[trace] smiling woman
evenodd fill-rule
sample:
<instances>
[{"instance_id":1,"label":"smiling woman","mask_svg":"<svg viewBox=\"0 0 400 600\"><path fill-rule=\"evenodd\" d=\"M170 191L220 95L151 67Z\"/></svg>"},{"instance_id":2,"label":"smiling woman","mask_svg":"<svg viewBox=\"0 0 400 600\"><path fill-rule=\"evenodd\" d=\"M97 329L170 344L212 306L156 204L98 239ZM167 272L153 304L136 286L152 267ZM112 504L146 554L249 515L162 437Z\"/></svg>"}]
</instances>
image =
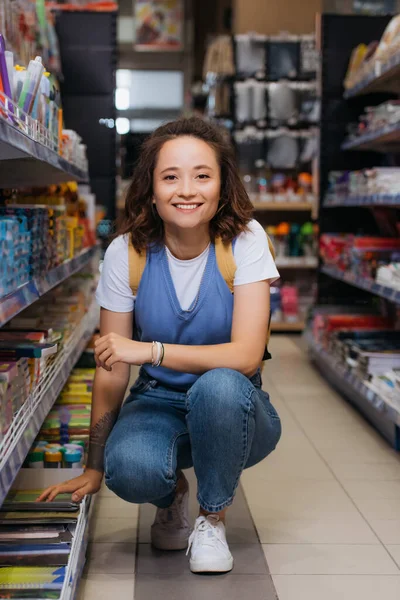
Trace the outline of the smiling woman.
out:
<instances>
[{"instance_id":1,"label":"smiling woman","mask_svg":"<svg viewBox=\"0 0 400 600\"><path fill-rule=\"evenodd\" d=\"M217 128L195 117L168 123L157 130L146 141L127 196L124 222L107 251L96 296L101 308L101 336L95 346L96 368L88 464L83 476L45 491L41 498L54 498L59 492L70 491L75 501L99 488L104 471L107 486L125 500L136 503L152 503L158 507L150 538L154 546L163 550L190 548L190 567L193 572L231 571L234 562L225 536L225 513L232 503L242 470L263 460L275 447L281 435L280 421L267 393L261 389L260 364L264 353L269 316L269 284L279 276L269 248L267 236L260 224L251 219L252 206L239 177L232 149ZM198 482L199 515L192 531L188 518L188 484L182 470L194 466ZM121 410L131 365L141 365L140 375Z\"/></svg>"}]
</instances>

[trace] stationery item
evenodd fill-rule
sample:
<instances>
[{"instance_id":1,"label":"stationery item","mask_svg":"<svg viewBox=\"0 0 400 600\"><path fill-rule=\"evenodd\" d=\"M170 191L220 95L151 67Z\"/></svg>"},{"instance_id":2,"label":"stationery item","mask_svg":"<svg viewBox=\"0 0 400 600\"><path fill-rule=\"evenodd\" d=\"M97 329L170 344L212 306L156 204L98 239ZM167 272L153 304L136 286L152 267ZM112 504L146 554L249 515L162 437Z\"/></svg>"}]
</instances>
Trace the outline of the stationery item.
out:
<instances>
[{"instance_id":1,"label":"stationery item","mask_svg":"<svg viewBox=\"0 0 400 600\"><path fill-rule=\"evenodd\" d=\"M3 35L0 32L0 74L2 82L2 86L5 94L8 98L12 99L12 93L9 80L7 65L5 53L5 43ZM10 112L12 112L12 108L10 105Z\"/></svg>"},{"instance_id":2,"label":"stationery item","mask_svg":"<svg viewBox=\"0 0 400 600\"><path fill-rule=\"evenodd\" d=\"M65 566L57 568L45 567L6 567L0 569L0 589L28 589L61 590L63 586L66 572Z\"/></svg>"},{"instance_id":3,"label":"stationery item","mask_svg":"<svg viewBox=\"0 0 400 600\"><path fill-rule=\"evenodd\" d=\"M11 93L11 99L14 99L14 56L13 52L5 50L5 56L9 81Z\"/></svg>"},{"instance_id":4,"label":"stationery item","mask_svg":"<svg viewBox=\"0 0 400 600\"><path fill-rule=\"evenodd\" d=\"M31 542L34 543L40 543L42 540L45 543L66 543L72 541L72 534L67 525L53 524L49 524L47 525L4 525L0 526L0 542L8 542L19 541L25 543Z\"/></svg>"},{"instance_id":5,"label":"stationery item","mask_svg":"<svg viewBox=\"0 0 400 600\"><path fill-rule=\"evenodd\" d=\"M60 544L40 544L10 543L6 544L0 542L0 567L11 566L35 567L48 566L54 567L67 565L71 549L71 545L66 543Z\"/></svg>"},{"instance_id":6,"label":"stationery item","mask_svg":"<svg viewBox=\"0 0 400 600\"><path fill-rule=\"evenodd\" d=\"M82 452L78 451L67 451L64 456L64 467L67 468L81 468L83 465L83 457Z\"/></svg>"},{"instance_id":7,"label":"stationery item","mask_svg":"<svg viewBox=\"0 0 400 600\"><path fill-rule=\"evenodd\" d=\"M14 101L17 102L21 94L25 81L27 74L26 68L17 64L14 68L14 75L13 79L14 83L13 94Z\"/></svg>"},{"instance_id":8,"label":"stationery item","mask_svg":"<svg viewBox=\"0 0 400 600\"><path fill-rule=\"evenodd\" d=\"M28 461L28 467L31 468L44 468L44 452L42 451L33 451L28 454L27 463Z\"/></svg>"},{"instance_id":9,"label":"stationery item","mask_svg":"<svg viewBox=\"0 0 400 600\"><path fill-rule=\"evenodd\" d=\"M32 111L36 95L38 91L42 75L44 71L44 67L42 63L42 59L39 55L33 60L31 60L28 67L27 74L18 102L19 107L24 110L26 114L30 115Z\"/></svg>"},{"instance_id":10,"label":"stationery item","mask_svg":"<svg viewBox=\"0 0 400 600\"><path fill-rule=\"evenodd\" d=\"M23 357L36 358L45 358L57 353L57 344L40 344L16 341L0 341L0 357L6 356L14 356L18 359Z\"/></svg>"},{"instance_id":11,"label":"stationery item","mask_svg":"<svg viewBox=\"0 0 400 600\"><path fill-rule=\"evenodd\" d=\"M55 452L51 451L46 451L45 454L45 467L48 468L58 468L58 469L62 467L62 453L58 451Z\"/></svg>"}]
</instances>

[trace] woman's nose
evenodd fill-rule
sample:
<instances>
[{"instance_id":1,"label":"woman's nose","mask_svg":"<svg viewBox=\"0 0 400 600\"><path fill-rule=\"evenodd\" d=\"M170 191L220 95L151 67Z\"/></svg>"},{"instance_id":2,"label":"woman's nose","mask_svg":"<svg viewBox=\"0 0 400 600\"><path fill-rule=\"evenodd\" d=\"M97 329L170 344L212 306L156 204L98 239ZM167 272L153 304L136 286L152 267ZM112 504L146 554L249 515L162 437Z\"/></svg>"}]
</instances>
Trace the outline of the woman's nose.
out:
<instances>
[{"instance_id":1,"label":"woman's nose","mask_svg":"<svg viewBox=\"0 0 400 600\"><path fill-rule=\"evenodd\" d=\"M182 178L180 189L178 190L178 194L182 197L192 197L196 195L197 191L194 183L192 179L190 178L184 178L183 180Z\"/></svg>"}]
</instances>

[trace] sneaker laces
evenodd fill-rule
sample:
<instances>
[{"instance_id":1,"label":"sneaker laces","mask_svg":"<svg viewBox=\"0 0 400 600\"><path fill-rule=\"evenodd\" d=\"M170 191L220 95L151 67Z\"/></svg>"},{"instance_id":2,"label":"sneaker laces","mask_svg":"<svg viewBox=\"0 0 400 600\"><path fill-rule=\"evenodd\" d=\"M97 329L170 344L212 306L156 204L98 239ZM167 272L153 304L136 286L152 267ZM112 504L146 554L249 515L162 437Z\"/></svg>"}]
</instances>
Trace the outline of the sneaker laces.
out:
<instances>
[{"instance_id":1,"label":"sneaker laces","mask_svg":"<svg viewBox=\"0 0 400 600\"><path fill-rule=\"evenodd\" d=\"M207 515L207 517L203 516L199 517L196 521L195 527L189 538L188 547L186 554L188 556L195 538L197 536L199 544L207 546L214 547L217 540L221 540L221 535L220 530L215 526L221 521L217 515Z\"/></svg>"}]
</instances>

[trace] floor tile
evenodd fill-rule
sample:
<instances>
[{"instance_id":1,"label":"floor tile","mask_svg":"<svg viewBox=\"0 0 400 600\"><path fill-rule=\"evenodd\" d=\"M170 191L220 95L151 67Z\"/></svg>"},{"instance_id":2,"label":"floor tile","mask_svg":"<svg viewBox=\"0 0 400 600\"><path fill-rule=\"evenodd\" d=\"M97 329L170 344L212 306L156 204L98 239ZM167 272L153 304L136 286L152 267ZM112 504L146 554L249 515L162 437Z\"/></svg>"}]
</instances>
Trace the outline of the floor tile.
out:
<instances>
[{"instance_id":1,"label":"floor tile","mask_svg":"<svg viewBox=\"0 0 400 600\"><path fill-rule=\"evenodd\" d=\"M301 519L330 518L341 515L350 517L358 514L357 510L338 482L334 481L315 481L295 479L291 479L272 483L268 481L261 480L254 482L249 479L246 483L246 495L252 514L255 518L265 516L270 519L274 518L279 520L290 519Z\"/></svg>"},{"instance_id":2,"label":"floor tile","mask_svg":"<svg viewBox=\"0 0 400 600\"><path fill-rule=\"evenodd\" d=\"M273 577L279 600L397 600L400 596L400 576L343 576L338 575L326 576L278 575Z\"/></svg>"},{"instance_id":3,"label":"floor tile","mask_svg":"<svg viewBox=\"0 0 400 600\"><path fill-rule=\"evenodd\" d=\"M155 549L149 544L140 544L137 565L137 574L139 578L143 574L171 574L184 575L188 573L189 565L189 556L187 556L185 551L170 552L160 551ZM268 571L265 557L259 544L230 544L230 549L234 559L234 568L232 573L237 575L248 574L266 574Z\"/></svg>"},{"instance_id":4,"label":"floor tile","mask_svg":"<svg viewBox=\"0 0 400 600\"><path fill-rule=\"evenodd\" d=\"M137 529L136 524L132 523L132 519L120 518L107 518L101 519L94 517L91 524L89 537L90 541L97 543L135 543L137 535Z\"/></svg>"},{"instance_id":5,"label":"floor tile","mask_svg":"<svg viewBox=\"0 0 400 600\"><path fill-rule=\"evenodd\" d=\"M98 499L104 497L117 498L117 497L113 491L109 490L109 488L105 485L104 480L99 491L96 495L97 500Z\"/></svg>"},{"instance_id":6,"label":"floor tile","mask_svg":"<svg viewBox=\"0 0 400 600\"><path fill-rule=\"evenodd\" d=\"M263 461L257 465L244 471L241 480L243 487L247 494L246 482L251 480L255 481L262 480L270 481L295 479L334 480L334 475L325 463L312 448L297 456L298 460L293 460L293 452L284 452L284 446L278 446L276 450Z\"/></svg>"},{"instance_id":7,"label":"floor tile","mask_svg":"<svg viewBox=\"0 0 400 600\"><path fill-rule=\"evenodd\" d=\"M345 462L345 463L330 461L330 467L337 478L342 483L349 480L364 480L376 482L383 480L400 480L400 461L397 465L396 462L384 463L361 463Z\"/></svg>"},{"instance_id":8,"label":"floor tile","mask_svg":"<svg viewBox=\"0 0 400 600\"><path fill-rule=\"evenodd\" d=\"M191 600L242 600L247 597L256 600L276 600L276 594L270 575L236 575L232 573L214 576L189 574L177 577L173 574L157 574L141 575L136 582L135 599L140 600L150 599L159 600L176 600L187 597Z\"/></svg>"},{"instance_id":9,"label":"floor tile","mask_svg":"<svg viewBox=\"0 0 400 600\"><path fill-rule=\"evenodd\" d=\"M394 561L382 545L345 545L311 544L303 545L278 544L274 545L262 545L272 575L395 575L400 575L400 571Z\"/></svg>"},{"instance_id":10,"label":"floor tile","mask_svg":"<svg viewBox=\"0 0 400 600\"><path fill-rule=\"evenodd\" d=\"M94 515L98 518L123 518L132 519L133 523L137 520L139 511L138 505L127 502L117 497L100 497L94 505Z\"/></svg>"},{"instance_id":11,"label":"floor tile","mask_svg":"<svg viewBox=\"0 0 400 600\"><path fill-rule=\"evenodd\" d=\"M135 572L136 552L136 543L90 543L88 547L87 558L87 570L89 574L101 573L120 574L132 574Z\"/></svg>"},{"instance_id":12,"label":"floor tile","mask_svg":"<svg viewBox=\"0 0 400 600\"><path fill-rule=\"evenodd\" d=\"M78 594L78 600L133 600L134 596L134 576L121 574L116 575L110 574L95 574L93 575L86 575L81 581Z\"/></svg>"},{"instance_id":13,"label":"floor tile","mask_svg":"<svg viewBox=\"0 0 400 600\"><path fill-rule=\"evenodd\" d=\"M368 522L370 526L384 545L394 544L392 545L400 544L400 519L390 519L379 518L375 519L369 519ZM381 517L385 516L385 514L382 510Z\"/></svg>"},{"instance_id":14,"label":"floor tile","mask_svg":"<svg viewBox=\"0 0 400 600\"><path fill-rule=\"evenodd\" d=\"M320 544L324 543L331 544L376 544L380 541L371 528L360 515L356 514L350 517L344 517L340 515L336 518L326 517L319 519L272 519L265 515L259 516L253 515L254 520L261 543L266 544Z\"/></svg>"},{"instance_id":15,"label":"floor tile","mask_svg":"<svg viewBox=\"0 0 400 600\"><path fill-rule=\"evenodd\" d=\"M399 567L400 569L400 544L396 545L387 545L386 547L389 552Z\"/></svg>"}]
</instances>

